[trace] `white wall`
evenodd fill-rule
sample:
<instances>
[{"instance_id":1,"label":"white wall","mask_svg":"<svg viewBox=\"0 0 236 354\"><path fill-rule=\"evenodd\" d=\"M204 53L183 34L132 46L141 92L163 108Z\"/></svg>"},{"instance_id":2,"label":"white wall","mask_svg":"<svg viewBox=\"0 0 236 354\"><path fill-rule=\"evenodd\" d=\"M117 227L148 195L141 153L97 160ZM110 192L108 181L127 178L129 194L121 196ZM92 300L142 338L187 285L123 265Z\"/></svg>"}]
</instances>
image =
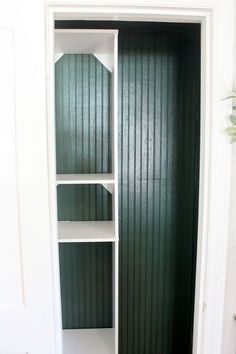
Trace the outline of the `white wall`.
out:
<instances>
[{"instance_id":1,"label":"white wall","mask_svg":"<svg viewBox=\"0 0 236 354\"><path fill-rule=\"evenodd\" d=\"M228 243L227 264L226 275L225 292L225 297L224 320L223 328L222 349L222 354L236 354L236 317L234 318L236 314L236 142L232 146L231 185L231 194L230 209L229 213L230 217L229 226L229 236ZM234 89L236 89L236 19L235 17L234 30L234 69L233 73L234 83ZM234 12L236 16L236 1Z\"/></svg>"},{"instance_id":2,"label":"white wall","mask_svg":"<svg viewBox=\"0 0 236 354\"><path fill-rule=\"evenodd\" d=\"M231 220L230 225L229 241L227 266L226 281L225 303L224 322L224 328L222 346L222 354L236 354L236 321L233 317L236 313L236 144L232 148L232 172L231 193L232 197L231 204L230 216Z\"/></svg>"},{"instance_id":3,"label":"white wall","mask_svg":"<svg viewBox=\"0 0 236 354\"><path fill-rule=\"evenodd\" d=\"M228 243L227 266L226 273L225 296L224 323L224 327L222 345L222 354L236 354L236 316L236 294L236 142L232 146L232 154L231 177L231 198L230 207L229 236ZM234 43L234 85L234 89L236 89L236 18L235 20ZM236 2L235 4L235 14L236 12Z\"/></svg>"}]
</instances>

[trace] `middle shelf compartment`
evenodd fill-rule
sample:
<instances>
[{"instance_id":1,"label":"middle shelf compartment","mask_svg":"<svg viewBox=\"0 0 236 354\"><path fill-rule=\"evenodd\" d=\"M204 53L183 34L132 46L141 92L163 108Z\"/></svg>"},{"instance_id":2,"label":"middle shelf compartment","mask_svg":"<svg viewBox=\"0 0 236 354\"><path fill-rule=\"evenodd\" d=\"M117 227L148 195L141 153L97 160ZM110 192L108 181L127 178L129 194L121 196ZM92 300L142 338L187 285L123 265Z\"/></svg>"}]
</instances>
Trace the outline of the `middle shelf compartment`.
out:
<instances>
[{"instance_id":1,"label":"middle shelf compartment","mask_svg":"<svg viewBox=\"0 0 236 354\"><path fill-rule=\"evenodd\" d=\"M115 216L113 212L113 200L114 196L107 190L107 186L104 182L104 186L100 184L72 184L58 185L57 188L58 214L58 242L61 243L89 242L114 242L118 240L115 230Z\"/></svg>"}]
</instances>

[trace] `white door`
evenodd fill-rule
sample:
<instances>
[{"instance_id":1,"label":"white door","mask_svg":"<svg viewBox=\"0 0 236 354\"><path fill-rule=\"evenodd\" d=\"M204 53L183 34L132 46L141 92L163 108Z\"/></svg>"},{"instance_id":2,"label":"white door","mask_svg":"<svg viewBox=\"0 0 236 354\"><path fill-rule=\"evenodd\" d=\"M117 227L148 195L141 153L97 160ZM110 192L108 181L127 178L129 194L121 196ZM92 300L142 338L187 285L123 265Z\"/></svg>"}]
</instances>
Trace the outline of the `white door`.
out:
<instances>
[{"instance_id":1,"label":"white door","mask_svg":"<svg viewBox=\"0 0 236 354\"><path fill-rule=\"evenodd\" d=\"M42 65L44 53L43 18L43 1L19 1L20 5L11 2L11 8L3 8L4 4L0 5L0 135L0 223L1 227L0 236L0 354L55 354L54 343L54 328L50 238L50 231L48 201L45 105L45 73Z\"/></svg>"}]
</instances>

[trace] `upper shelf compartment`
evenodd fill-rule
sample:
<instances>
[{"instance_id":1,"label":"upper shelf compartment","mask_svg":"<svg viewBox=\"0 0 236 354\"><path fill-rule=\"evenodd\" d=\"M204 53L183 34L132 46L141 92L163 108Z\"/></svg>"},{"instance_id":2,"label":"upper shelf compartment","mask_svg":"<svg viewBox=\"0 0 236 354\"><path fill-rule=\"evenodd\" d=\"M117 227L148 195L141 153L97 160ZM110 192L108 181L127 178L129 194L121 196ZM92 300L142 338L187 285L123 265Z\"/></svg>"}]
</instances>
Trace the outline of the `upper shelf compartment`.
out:
<instances>
[{"instance_id":1,"label":"upper shelf compartment","mask_svg":"<svg viewBox=\"0 0 236 354\"><path fill-rule=\"evenodd\" d=\"M115 60L117 31L113 30L55 30L55 101L57 174L116 174L114 154L115 150L115 135L117 131L115 117L114 83L117 72L117 65Z\"/></svg>"},{"instance_id":2,"label":"upper shelf compartment","mask_svg":"<svg viewBox=\"0 0 236 354\"><path fill-rule=\"evenodd\" d=\"M54 63L64 54L92 54L112 73L114 69L114 35L118 35L118 31L114 30L83 30L79 29L71 30L55 30L55 48Z\"/></svg>"}]
</instances>

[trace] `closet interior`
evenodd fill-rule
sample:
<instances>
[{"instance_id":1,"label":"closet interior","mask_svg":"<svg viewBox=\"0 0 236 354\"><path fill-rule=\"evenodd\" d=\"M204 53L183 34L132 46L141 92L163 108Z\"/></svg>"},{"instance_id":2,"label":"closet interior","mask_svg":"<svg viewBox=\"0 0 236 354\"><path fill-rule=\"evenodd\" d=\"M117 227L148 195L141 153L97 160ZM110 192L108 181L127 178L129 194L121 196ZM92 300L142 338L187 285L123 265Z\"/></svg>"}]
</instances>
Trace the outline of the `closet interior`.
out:
<instances>
[{"instance_id":1,"label":"closet interior","mask_svg":"<svg viewBox=\"0 0 236 354\"><path fill-rule=\"evenodd\" d=\"M57 214L63 347L63 354L192 354L192 348L197 242L200 136L200 24L161 23L106 21L56 21L54 42L55 82L55 130Z\"/></svg>"}]
</instances>

